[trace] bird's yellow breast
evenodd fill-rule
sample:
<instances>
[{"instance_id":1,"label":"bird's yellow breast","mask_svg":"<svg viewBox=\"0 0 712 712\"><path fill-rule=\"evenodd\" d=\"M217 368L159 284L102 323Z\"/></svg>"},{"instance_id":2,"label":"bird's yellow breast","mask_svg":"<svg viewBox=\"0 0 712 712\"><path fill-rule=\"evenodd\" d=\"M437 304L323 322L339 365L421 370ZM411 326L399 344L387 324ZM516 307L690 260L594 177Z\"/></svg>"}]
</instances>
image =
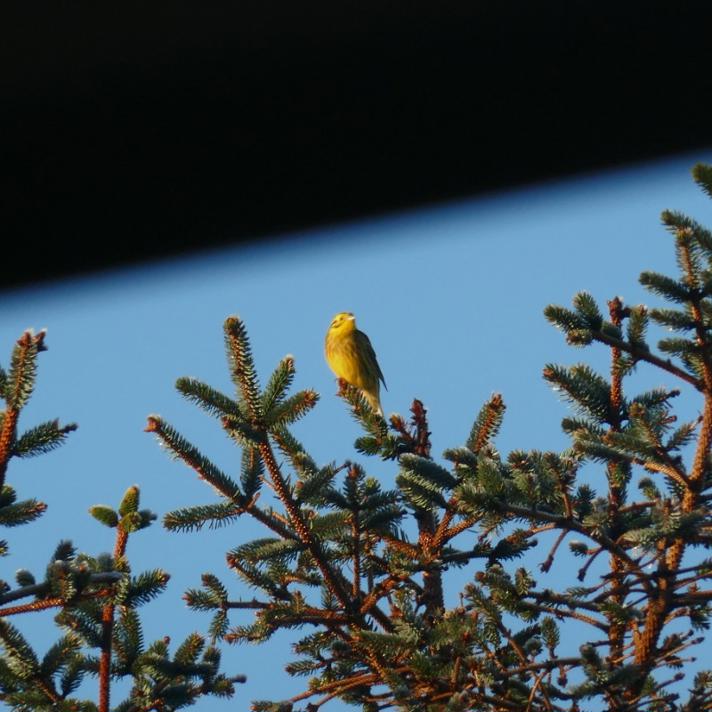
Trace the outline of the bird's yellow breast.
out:
<instances>
[{"instance_id":1,"label":"bird's yellow breast","mask_svg":"<svg viewBox=\"0 0 712 712\"><path fill-rule=\"evenodd\" d=\"M359 388L369 387L371 384L361 362L352 335L346 334L330 335L326 339L325 357L329 366L336 376Z\"/></svg>"},{"instance_id":2,"label":"bird's yellow breast","mask_svg":"<svg viewBox=\"0 0 712 712\"><path fill-rule=\"evenodd\" d=\"M367 336L363 333L357 330L354 315L349 312L342 312L335 316L327 332L325 343L325 355L327 363L337 377L360 389L373 410L383 417L383 412L380 403L380 381L383 377L373 349Z\"/></svg>"}]
</instances>

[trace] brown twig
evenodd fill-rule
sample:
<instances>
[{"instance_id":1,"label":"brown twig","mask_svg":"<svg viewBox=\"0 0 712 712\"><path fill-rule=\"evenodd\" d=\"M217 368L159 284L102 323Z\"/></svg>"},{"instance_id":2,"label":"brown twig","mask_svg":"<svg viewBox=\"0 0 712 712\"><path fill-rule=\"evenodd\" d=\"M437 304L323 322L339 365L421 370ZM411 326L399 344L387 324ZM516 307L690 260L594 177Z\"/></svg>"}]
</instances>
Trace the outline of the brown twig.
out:
<instances>
[{"instance_id":1,"label":"brown twig","mask_svg":"<svg viewBox=\"0 0 712 712\"><path fill-rule=\"evenodd\" d=\"M112 641L115 606L112 601L103 607L101 619L102 623L101 653L99 663L99 712L109 712L110 698L110 674L112 651ZM124 557L129 533L119 524L117 528L113 559L117 562Z\"/></svg>"},{"instance_id":2,"label":"brown twig","mask_svg":"<svg viewBox=\"0 0 712 712\"><path fill-rule=\"evenodd\" d=\"M61 702L63 700L53 687L47 681L40 678L34 678L37 685L51 701L55 705Z\"/></svg>"},{"instance_id":3,"label":"brown twig","mask_svg":"<svg viewBox=\"0 0 712 712\"><path fill-rule=\"evenodd\" d=\"M546 613L558 618L568 618L580 621L597 628L606 634L610 630L608 625L592 617L574 610L564 609L544 605L525 602L520 602L519 605L527 609L541 613Z\"/></svg>"},{"instance_id":4,"label":"brown twig","mask_svg":"<svg viewBox=\"0 0 712 712\"><path fill-rule=\"evenodd\" d=\"M110 595L112 589L104 588L90 593L83 594L69 601L63 598L57 597L42 599L18 606L11 607L7 607L0 609L0 618L30 612L34 612L51 608L71 605L79 601L95 598L101 598Z\"/></svg>"},{"instance_id":5,"label":"brown twig","mask_svg":"<svg viewBox=\"0 0 712 712\"><path fill-rule=\"evenodd\" d=\"M283 538L295 541L299 538L282 522L275 517L256 506L256 496L248 501L241 497L237 498L223 487L196 461L183 452L173 449L163 427L163 421L155 416L149 416L144 430L155 434L164 445L169 448L176 457L181 460L197 474L199 478L207 482L225 498L235 503L237 509L235 513L246 512Z\"/></svg>"},{"instance_id":6,"label":"brown twig","mask_svg":"<svg viewBox=\"0 0 712 712\"><path fill-rule=\"evenodd\" d=\"M610 433L618 433L621 429L621 419L623 403L622 374L620 363L621 351L620 346L611 346L611 382L609 400L610 424ZM607 463L608 485L608 512L614 528L618 528L620 515L619 511L623 503L624 485L618 480L622 475L619 469L624 466L622 460L611 460ZM608 632L610 643L610 655L614 658L619 657L624 640L624 626L609 615L610 626ZM619 588L624 578L624 563L613 552L610 556L611 580L611 588ZM624 314L623 305L619 297L615 297L608 302L610 318L613 324L620 329ZM594 554L579 572L579 580L583 579L588 568L596 557ZM616 604L623 605L624 593L616 593L611 595Z\"/></svg>"},{"instance_id":7,"label":"brown twig","mask_svg":"<svg viewBox=\"0 0 712 712\"><path fill-rule=\"evenodd\" d=\"M0 617L5 617L30 612L34 612L50 608L64 606L67 602L66 600L60 597L55 597L35 601L25 604L16 606L1 608L0 611Z\"/></svg>"},{"instance_id":8,"label":"brown twig","mask_svg":"<svg viewBox=\"0 0 712 712\"><path fill-rule=\"evenodd\" d=\"M652 589L647 576L630 556L615 542L605 535L592 532L577 521L546 511L514 505L500 500L498 503L501 510L530 520L551 522L561 528L576 532L591 539L611 553L615 553L626 565L629 570L640 578L641 585L652 593Z\"/></svg>"},{"instance_id":9,"label":"brown twig","mask_svg":"<svg viewBox=\"0 0 712 712\"><path fill-rule=\"evenodd\" d=\"M564 538L568 535L568 531L561 531L555 542L552 547L545 561L539 565L541 572L548 572L552 565L557 551Z\"/></svg>"},{"instance_id":10,"label":"brown twig","mask_svg":"<svg viewBox=\"0 0 712 712\"><path fill-rule=\"evenodd\" d=\"M273 486L277 495L287 511L292 525L302 543L308 548L323 576L326 584L330 591L334 595L345 610L351 610L351 603L342 581L333 570L325 558L320 546L313 536L291 494L288 489L269 443L265 440L259 444L259 450L263 461L270 475Z\"/></svg>"},{"instance_id":11,"label":"brown twig","mask_svg":"<svg viewBox=\"0 0 712 712\"><path fill-rule=\"evenodd\" d=\"M589 549L589 557L585 564L581 567L577 573L577 577L580 582L584 580L589 569L595 560L598 556L604 549L600 547L594 551Z\"/></svg>"},{"instance_id":12,"label":"brown twig","mask_svg":"<svg viewBox=\"0 0 712 712\"><path fill-rule=\"evenodd\" d=\"M0 595L0 606L4 604L30 596L40 596L48 592L50 587L48 582L42 582L44 583L34 584L10 591ZM89 575L89 584L114 583L118 582L124 575L117 572L102 572Z\"/></svg>"},{"instance_id":13,"label":"brown twig","mask_svg":"<svg viewBox=\"0 0 712 712\"><path fill-rule=\"evenodd\" d=\"M704 391L704 386L703 382L673 364L670 360L666 360L659 357L640 347L639 347L600 331L594 331L592 334L593 339L599 342L626 352L633 356L637 360L647 362L668 372L693 386L700 391Z\"/></svg>"}]
</instances>

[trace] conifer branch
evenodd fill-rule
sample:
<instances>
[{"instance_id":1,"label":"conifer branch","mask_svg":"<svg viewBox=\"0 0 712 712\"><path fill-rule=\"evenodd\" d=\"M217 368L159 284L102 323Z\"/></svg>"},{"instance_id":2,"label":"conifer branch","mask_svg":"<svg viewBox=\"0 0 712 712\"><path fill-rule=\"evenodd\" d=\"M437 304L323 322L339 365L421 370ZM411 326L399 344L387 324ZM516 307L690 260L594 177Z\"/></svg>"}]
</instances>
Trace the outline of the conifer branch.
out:
<instances>
[{"instance_id":1,"label":"conifer branch","mask_svg":"<svg viewBox=\"0 0 712 712\"><path fill-rule=\"evenodd\" d=\"M328 564L319 544L315 541L287 487L268 441L259 444L260 453L271 478L276 493L289 515L291 523L300 539L308 548L321 572L331 592L336 596L343 608L347 611L351 611L351 603L341 580Z\"/></svg>"},{"instance_id":2,"label":"conifer branch","mask_svg":"<svg viewBox=\"0 0 712 712\"><path fill-rule=\"evenodd\" d=\"M34 584L12 590L0 595L0 605L1 605L30 596L41 596L47 593L50 589L50 585L47 581L39 584ZM110 584L116 583L124 577L124 574L117 572L102 572L89 575L88 585L105 583Z\"/></svg>"},{"instance_id":3,"label":"conifer branch","mask_svg":"<svg viewBox=\"0 0 712 712\"><path fill-rule=\"evenodd\" d=\"M557 618L569 618L577 620L599 629L604 633L609 633L610 627L608 624L578 611L558 608L551 606L526 602L521 602L520 605L525 609L551 615Z\"/></svg>"},{"instance_id":4,"label":"conifer branch","mask_svg":"<svg viewBox=\"0 0 712 712\"><path fill-rule=\"evenodd\" d=\"M537 509L523 507L500 501L497 506L502 511L534 521L547 521L555 524L560 528L579 533L596 542L610 553L614 554L624 561L628 569L639 577L642 585L648 590L650 586L646 575L624 549L604 534L598 534L591 531L574 519L569 519L565 517Z\"/></svg>"},{"instance_id":5,"label":"conifer branch","mask_svg":"<svg viewBox=\"0 0 712 712\"><path fill-rule=\"evenodd\" d=\"M414 454L429 461L431 452L430 433L427 418L427 411L420 399L414 399L411 408L412 435L411 440ZM440 523L433 510L416 510L415 514L419 532L419 544L424 562L428 562L437 558L438 550L435 546L435 537ZM423 570L424 591L421 600L425 607L427 615L433 616L444 608L444 595L441 570L437 567Z\"/></svg>"},{"instance_id":6,"label":"conifer branch","mask_svg":"<svg viewBox=\"0 0 712 712\"><path fill-rule=\"evenodd\" d=\"M254 599L250 601L225 601L222 605L223 608L230 609L243 609L266 610L271 608L273 604L263 601L259 601Z\"/></svg>"},{"instance_id":7,"label":"conifer branch","mask_svg":"<svg viewBox=\"0 0 712 712\"><path fill-rule=\"evenodd\" d=\"M379 538L391 548L408 557L413 560L416 560L419 556L420 552L418 547L410 543L389 535L385 533L381 533Z\"/></svg>"},{"instance_id":8,"label":"conifer branch","mask_svg":"<svg viewBox=\"0 0 712 712\"><path fill-rule=\"evenodd\" d=\"M102 630L100 659L99 664L99 712L109 712L110 700L110 684L112 649L112 641L114 621L115 606L113 602L109 602L102 608L101 619ZM128 532L120 523L117 527L114 551L114 561L119 562L125 557L126 547L128 539Z\"/></svg>"},{"instance_id":9,"label":"conifer branch","mask_svg":"<svg viewBox=\"0 0 712 712\"><path fill-rule=\"evenodd\" d=\"M236 319L226 321L227 354L239 397L233 402L198 382L186 381L183 388L195 402L217 416L243 451L239 487L181 441L170 448L218 490L225 503L181 510L174 523L226 522L246 512L260 519L255 502L265 484L282 506L261 516L274 536L242 544L228 554L228 564L247 582L265 592L263 600L231 601L219 581L204 579L205 591L192 592L191 608L214 611L211 634L229 642L265 640L281 629L315 626L294 648L304 657L289 665L290 674L313 676L308 690L290 701L312 700L307 709L318 709L336 697L374 710L407 705L509 712L571 712L585 703L602 704L611 712L636 712L672 704L664 685L652 673L684 663L679 654L698 639L690 635L661 636L669 622L688 616L693 628L708 625L709 559L683 574L682 560L686 547L709 545L709 478L712 426L712 347L708 331L712 332L712 238L693 226L691 234L677 238L685 282L648 273L640 282L683 308L647 312L646 306L625 307L617 297L608 303L610 321L605 321L592 296L582 292L574 298L575 311L550 306L546 316L566 331L569 344L604 343L610 350L610 373L601 375L585 363L570 368L548 365L544 375L579 411L562 424L574 443L562 453L514 450L504 459L493 444L505 406L496 395L481 410L465 444L442 455L453 464L447 470L432 459L427 414L421 402L414 399L409 420L393 414L388 421L374 414L357 388L339 380L340 393L366 434L356 440L356 451L400 464L395 490L385 493L377 482L344 458L320 468L285 426L316 403L315 392L286 393L294 377L293 358L283 360L261 393L244 325ZM672 428L671 391L659 387L629 399L623 381L639 362L647 362L704 393L706 408L699 422ZM590 586L573 585L560 593L540 589L525 565L508 567L537 543L534 535L552 530L540 568L546 574L561 558L561 547L571 533L585 540L569 542L572 553L583 558L579 578L593 578L594 563L606 572ZM473 565L475 559L486 560L461 595L461 609L444 610L443 572L451 565ZM693 331L697 338L661 340L658 353L680 358L680 366L649 352L644 338L649 318L680 331ZM579 656L557 657L560 636L572 625L584 624L597 640L582 646ZM603 463L608 486L600 494L579 476L586 461ZM639 479L643 502L628 502L633 465L663 476ZM254 623L228 629L228 610L253 610ZM474 545L461 551L449 542L476 526ZM697 445L690 469L681 463L693 438ZM705 682L697 682L690 699L700 699ZM408 526L414 518L418 534L415 540ZM263 712L275 704L254 703ZM277 464L277 447L287 465Z\"/></svg>"},{"instance_id":10,"label":"conifer branch","mask_svg":"<svg viewBox=\"0 0 712 712\"><path fill-rule=\"evenodd\" d=\"M236 509L235 514L247 512L256 519L282 537L298 541L298 536L291 531L273 514L268 513L256 506L257 498L253 497L248 501L234 487L227 484L225 476L211 468L206 467L196 451L192 449L183 447L176 447L172 437L163 420L156 416L148 416L145 431L155 433L159 440L187 465L196 472L199 477L207 482L226 499L235 503Z\"/></svg>"},{"instance_id":11,"label":"conifer branch","mask_svg":"<svg viewBox=\"0 0 712 712\"><path fill-rule=\"evenodd\" d=\"M34 384L35 359L38 352L46 350L44 340L46 332L42 331L35 335L28 329L17 341L13 352L12 365L9 378L5 388L6 407L0 430L0 491L4 485L8 463L12 455L17 434L17 427L20 411L32 392Z\"/></svg>"},{"instance_id":12,"label":"conifer branch","mask_svg":"<svg viewBox=\"0 0 712 712\"><path fill-rule=\"evenodd\" d=\"M19 606L0 608L0 618L7 617L19 614L39 611L57 607L64 607L70 605L74 605L82 601L97 598L102 598L111 595L111 589L105 588L81 594L71 601L61 597L56 597L41 599L25 604Z\"/></svg>"},{"instance_id":13,"label":"conifer branch","mask_svg":"<svg viewBox=\"0 0 712 712\"><path fill-rule=\"evenodd\" d=\"M229 679L217 674L219 658L215 649L206 651L202 662L191 667L196 671L188 673L202 677L202 685L183 685L186 658L199 651L190 638L178 651L176 661L171 661L161 653L166 644L160 641L151 646L148 657L144 656L141 626L134 607L149 600L164 588L169 575L161 571L148 572L131 579L126 573L125 549L128 533L148 526L156 516L148 510L138 510L138 488L128 489L117 512L105 505L94 505L89 513L103 525L117 528L113 571L105 571L111 564L108 556L103 554L95 558L77 552L70 542L61 540L50 559L45 581L38 583L29 571L20 568L14 576L19 587L12 591L4 581L0 587L0 640L4 654L0 659L0 697L15 710L46 709L109 709L109 685L111 677L134 677L133 693L140 695L146 680L158 674L165 679L166 690L172 687L171 704L183 707L199 695L214 694L225 697L234 694ZM36 374L36 355L44 349L44 331L35 337L27 331L16 343L9 373L0 368L0 396L5 399L7 407L0 415L1 464L0 523L8 527L28 523L45 510L46 505L34 499L17 502L14 488L3 484L10 456L25 457L47 453L62 444L75 425L60 426L58 420L46 421L17 437L17 418L33 391ZM8 617L52 608L61 609L55 617L56 623L69 631L52 645L41 659L20 632L9 623ZM71 695L87 672L99 673L99 708L92 702L74 699ZM114 620L114 603L122 601L122 614L119 621ZM101 648L100 660L89 654L87 648ZM27 603L7 605L30 597L37 598ZM2 541L0 551L4 555L8 546ZM164 663L173 663L173 669L166 668ZM112 628L116 638L112 647ZM175 663L183 665L179 673ZM126 702L116 708L126 709Z\"/></svg>"},{"instance_id":14,"label":"conifer branch","mask_svg":"<svg viewBox=\"0 0 712 712\"><path fill-rule=\"evenodd\" d=\"M46 681L39 677L36 677L35 681L40 690L44 693L51 702L55 705L59 704L61 702L61 698L57 692Z\"/></svg>"},{"instance_id":15,"label":"conifer branch","mask_svg":"<svg viewBox=\"0 0 712 712\"><path fill-rule=\"evenodd\" d=\"M51 608L64 606L68 602L63 598L57 596L52 598L42 599L18 606L0 608L0 617L7 617L23 613L34 612Z\"/></svg>"},{"instance_id":16,"label":"conifer branch","mask_svg":"<svg viewBox=\"0 0 712 712\"><path fill-rule=\"evenodd\" d=\"M582 608L594 612L599 612L600 608L594 602L588 601L582 598L559 594L551 590L547 589L543 591L530 591L525 595L532 598L536 601L542 603L549 603L557 605L564 605L568 607ZM609 594L609 590L600 595L606 598ZM605 585L603 581L601 585Z\"/></svg>"},{"instance_id":17,"label":"conifer branch","mask_svg":"<svg viewBox=\"0 0 712 712\"><path fill-rule=\"evenodd\" d=\"M317 687L291 697L289 701L293 703L307 699L316 695L326 693L335 690L349 689L362 685L375 684L379 682L377 674L372 673L359 673L345 680L338 680L331 682L319 684ZM404 668L394 670L394 672L404 672Z\"/></svg>"},{"instance_id":18,"label":"conifer branch","mask_svg":"<svg viewBox=\"0 0 712 712\"><path fill-rule=\"evenodd\" d=\"M12 453L17 431L17 424L19 417L19 410L8 405L5 411L0 432L0 489L4 486L8 463Z\"/></svg>"},{"instance_id":19,"label":"conifer branch","mask_svg":"<svg viewBox=\"0 0 712 712\"><path fill-rule=\"evenodd\" d=\"M671 374L693 386L699 391L704 391L704 383L670 361L659 357L638 345L629 343L622 339L611 335L602 331L591 331L593 340L594 340L629 354L637 361L644 361L661 369Z\"/></svg>"},{"instance_id":20,"label":"conifer branch","mask_svg":"<svg viewBox=\"0 0 712 712\"><path fill-rule=\"evenodd\" d=\"M459 501L458 496L453 496L448 500L445 512L434 533L431 546L432 550L437 557L440 553L444 544L448 542L460 533L471 527L478 521L478 517L470 517L451 527L450 525L457 514L457 505Z\"/></svg>"},{"instance_id":21,"label":"conifer branch","mask_svg":"<svg viewBox=\"0 0 712 712\"><path fill-rule=\"evenodd\" d=\"M621 429L621 418L623 406L623 396L621 358L621 349L615 346L611 347L611 381L609 407L611 418L609 433L618 433ZM624 503L625 483L622 479L622 471L623 463L619 460L610 459L607 463L607 476L609 485L608 504L609 516L617 531L620 514L619 510ZM609 616L608 633L612 657L620 656L623 643L624 631L620 623ZM624 315L623 305L619 297L615 297L608 302L609 312L612 324L620 330ZM610 563L611 571L611 588L620 586L624 573L624 565L617 556L611 555ZM596 557L594 554L589 560L586 565L578 574L582 581L587 568ZM624 594L612 594L614 600L619 606L623 604Z\"/></svg>"},{"instance_id":22,"label":"conifer branch","mask_svg":"<svg viewBox=\"0 0 712 712\"><path fill-rule=\"evenodd\" d=\"M391 576L377 584L364 600L361 606L360 611L362 615L370 614L375 607L379 600L386 596L403 581L400 577Z\"/></svg>"},{"instance_id":23,"label":"conifer branch","mask_svg":"<svg viewBox=\"0 0 712 712\"><path fill-rule=\"evenodd\" d=\"M677 482L683 489L689 489L691 485L689 478L682 470L670 462L665 464L656 462L651 460L645 460L641 458L633 457L629 459L631 463L639 465L650 472L654 472L662 474ZM650 505L647 503L642 503L646 506Z\"/></svg>"},{"instance_id":24,"label":"conifer branch","mask_svg":"<svg viewBox=\"0 0 712 712\"><path fill-rule=\"evenodd\" d=\"M446 529L443 533L441 538L442 540L440 546L456 537L456 536L470 528L476 524L479 518L475 517L468 517L461 522ZM436 532L436 542L437 538L438 532Z\"/></svg>"},{"instance_id":25,"label":"conifer branch","mask_svg":"<svg viewBox=\"0 0 712 712\"><path fill-rule=\"evenodd\" d=\"M685 280L690 289L690 307L695 329L697 345L702 349L702 390L704 394L704 404L703 417L688 482L685 486L681 504L682 513L690 513L697 507L699 495L712 445L712 368L709 355L710 344L701 308L696 270L693 264L690 247L690 231L679 231L677 237L678 252L685 273ZM635 661L647 671L651 669L654 663L653 653L672 603L672 590L670 578L680 566L686 547L685 539L677 537L659 562L657 573L657 593L647 602L643 631L639 638L640 643L636 648Z\"/></svg>"}]
</instances>

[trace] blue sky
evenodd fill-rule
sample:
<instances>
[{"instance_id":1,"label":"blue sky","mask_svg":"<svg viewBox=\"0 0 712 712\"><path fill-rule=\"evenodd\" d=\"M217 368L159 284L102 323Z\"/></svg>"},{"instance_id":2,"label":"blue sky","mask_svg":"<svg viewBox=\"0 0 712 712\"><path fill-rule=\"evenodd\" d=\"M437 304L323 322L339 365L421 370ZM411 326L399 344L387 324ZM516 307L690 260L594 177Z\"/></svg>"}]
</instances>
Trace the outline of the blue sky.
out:
<instances>
[{"instance_id":1,"label":"blue sky","mask_svg":"<svg viewBox=\"0 0 712 712\"><path fill-rule=\"evenodd\" d=\"M0 294L0 363L7 365L12 344L25 328L47 328L48 353L42 354L37 389L20 425L25 428L53 417L80 425L63 449L32 460L11 462L8 479L22 497L39 496L50 508L40 521L8 532L12 555L0 561L0 578L11 579L16 568L28 568L40 576L58 539L69 538L82 550L95 554L113 548L112 533L85 514L93 503L117 504L127 486L140 485L143 505L162 515L175 508L214 501L214 493L181 464L170 460L144 428L147 414L158 412L229 473L239 470L239 454L209 417L181 399L173 387L178 376L194 376L230 393L222 339L224 317L238 313L247 323L260 375L265 379L283 355L293 354L297 370L295 388L313 387L323 396L317 407L295 430L319 463L353 457L387 485L394 481L395 465L356 456L351 445L360 432L341 401L335 397L336 385L323 357L323 338L332 315L351 310L375 347L389 390L381 394L384 411L406 413L413 397L421 398L429 411L434 453L463 443L481 404L494 392L501 392L509 409L498 444L503 453L515 448L560 449L568 444L558 425L568 409L540 378L544 363L584 361L605 369L608 356L602 349L571 350L541 314L547 303L569 304L575 292L586 289L601 302L620 294L627 303L652 302L636 280L643 268L675 273L672 243L659 221L661 209L681 210L710 226L712 206L688 173L696 161L712 162L712 151L702 151L663 162L370 220L277 237L272 242L183 258ZM225 570L224 551L264 532L245 519L225 529L188 535L167 533L159 523L130 540L128 553L135 572L161 566L173 575L167 592L142 610L148 641L169 634L176 643L192 630L206 630L209 618L189 611L180 597L186 588L198 585L201 572L212 571L229 584L234 596L252 596ZM246 709L250 699L285 698L302 690L303 679L290 679L281 669L290 658L289 637L281 635L263 647L224 647L224 670L248 675L248 683L238 689L238 709ZM15 621L42 648L53 642L46 633L51 613ZM636 375L641 386L671 384L659 373ZM211 700L200 703L200 710L226 710L229 704ZM525 563L532 569L547 556L543 545ZM452 600L472 571L465 570L453 584ZM693 413L697 403L682 398L682 409ZM234 624L248 622L247 614L231 618ZM336 702L326 709L347 709Z\"/></svg>"}]
</instances>

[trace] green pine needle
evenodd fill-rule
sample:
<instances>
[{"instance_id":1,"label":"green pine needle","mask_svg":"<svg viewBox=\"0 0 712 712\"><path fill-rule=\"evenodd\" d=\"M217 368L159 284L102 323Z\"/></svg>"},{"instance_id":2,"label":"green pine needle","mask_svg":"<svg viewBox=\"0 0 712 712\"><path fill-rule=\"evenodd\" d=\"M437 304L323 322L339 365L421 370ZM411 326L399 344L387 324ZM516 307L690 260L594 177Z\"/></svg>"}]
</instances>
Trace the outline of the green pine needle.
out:
<instances>
[{"instance_id":1,"label":"green pine needle","mask_svg":"<svg viewBox=\"0 0 712 712\"><path fill-rule=\"evenodd\" d=\"M458 483L458 479L451 474L447 470L431 460L414 454L403 454L399 460L400 464L405 471L410 474L414 474L430 483L440 491L449 491L455 488Z\"/></svg>"},{"instance_id":2,"label":"green pine needle","mask_svg":"<svg viewBox=\"0 0 712 712\"><path fill-rule=\"evenodd\" d=\"M237 389L238 394L246 403L250 418L256 422L262 419L263 413L259 385L246 327L239 317L234 316L226 319L224 326L225 339L228 361L233 382Z\"/></svg>"},{"instance_id":3,"label":"green pine needle","mask_svg":"<svg viewBox=\"0 0 712 712\"><path fill-rule=\"evenodd\" d=\"M12 352L10 368L5 381L4 390L8 407L15 410L21 410L28 401L34 389L37 371L37 356L40 350L44 350L43 343L44 332L40 332L36 337L31 331L26 331L16 343Z\"/></svg>"},{"instance_id":4,"label":"green pine needle","mask_svg":"<svg viewBox=\"0 0 712 712\"><path fill-rule=\"evenodd\" d=\"M603 322L603 317L592 295L586 292L580 292L573 298L573 304L577 314L583 321L589 330L596 331L600 329Z\"/></svg>"},{"instance_id":5,"label":"green pine needle","mask_svg":"<svg viewBox=\"0 0 712 712\"><path fill-rule=\"evenodd\" d=\"M593 418L596 423L609 423L613 415L610 411L610 385L604 378L595 372L587 364L580 364L570 367L564 367L554 364L547 364L544 370L544 378L584 415Z\"/></svg>"},{"instance_id":6,"label":"green pine needle","mask_svg":"<svg viewBox=\"0 0 712 712\"><path fill-rule=\"evenodd\" d=\"M160 418L156 416L150 416L147 431L155 432L159 440L175 458L180 459L197 471L200 477L209 483L222 495L238 503L242 503L243 498L238 485L228 476L224 473L172 427Z\"/></svg>"},{"instance_id":7,"label":"green pine needle","mask_svg":"<svg viewBox=\"0 0 712 712\"><path fill-rule=\"evenodd\" d=\"M294 358L291 356L285 356L280 362L275 370L272 374L266 386L262 395L262 405L265 416L269 421L272 410L283 401L294 379L295 373Z\"/></svg>"},{"instance_id":8,"label":"green pine needle","mask_svg":"<svg viewBox=\"0 0 712 712\"><path fill-rule=\"evenodd\" d=\"M211 529L219 528L234 522L243 511L232 502L223 502L207 505L198 505L169 512L164 516L163 525L167 530L180 532L199 531L206 525Z\"/></svg>"},{"instance_id":9,"label":"green pine needle","mask_svg":"<svg viewBox=\"0 0 712 712\"><path fill-rule=\"evenodd\" d=\"M27 500L0 507L0 526L13 527L19 526L33 521L39 518L47 510L47 505L34 499Z\"/></svg>"},{"instance_id":10,"label":"green pine needle","mask_svg":"<svg viewBox=\"0 0 712 712\"><path fill-rule=\"evenodd\" d=\"M504 418L504 414L506 407L500 394L494 394L484 405L478 414L473 425L466 443L467 447L475 454L479 453L484 447L492 443L498 433Z\"/></svg>"},{"instance_id":11,"label":"green pine needle","mask_svg":"<svg viewBox=\"0 0 712 712\"><path fill-rule=\"evenodd\" d=\"M59 421L55 419L36 426L22 434L15 443L13 450L13 455L25 458L47 453L61 446L65 441L69 433L76 430L78 426L75 423L60 427Z\"/></svg>"},{"instance_id":12,"label":"green pine needle","mask_svg":"<svg viewBox=\"0 0 712 712\"><path fill-rule=\"evenodd\" d=\"M119 507L119 515L123 517L124 516L131 513L137 513L140 499L140 492L138 486L135 485L128 488L125 492Z\"/></svg>"},{"instance_id":13,"label":"green pine needle","mask_svg":"<svg viewBox=\"0 0 712 712\"><path fill-rule=\"evenodd\" d=\"M319 398L319 394L312 390L303 390L275 405L270 412L266 414L266 420L270 428L281 428L290 424L302 418L315 406Z\"/></svg>"},{"instance_id":14,"label":"green pine needle","mask_svg":"<svg viewBox=\"0 0 712 712\"><path fill-rule=\"evenodd\" d=\"M140 606L152 600L160 594L166 587L170 578L169 574L159 568L154 570L143 572L137 576L131 578L127 591L122 602L124 606Z\"/></svg>"},{"instance_id":15,"label":"green pine needle","mask_svg":"<svg viewBox=\"0 0 712 712\"><path fill-rule=\"evenodd\" d=\"M98 521L109 528L113 528L117 526L119 521L119 517L115 510L107 505L94 505L89 508L89 513Z\"/></svg>"},{"instance_id":16,"label":"green pine needle","mask_svg":"<svg viewBox=\"0 0 712 712\"><path fill-rule=\"evenodd\" d=\"M649 271L645 271L640 274L639 281L644 286L650 291L661 296L667 300L681 304L689 303L693 295L689 287L683 283L661 274Z\"/></svg>"}]
</instances>

